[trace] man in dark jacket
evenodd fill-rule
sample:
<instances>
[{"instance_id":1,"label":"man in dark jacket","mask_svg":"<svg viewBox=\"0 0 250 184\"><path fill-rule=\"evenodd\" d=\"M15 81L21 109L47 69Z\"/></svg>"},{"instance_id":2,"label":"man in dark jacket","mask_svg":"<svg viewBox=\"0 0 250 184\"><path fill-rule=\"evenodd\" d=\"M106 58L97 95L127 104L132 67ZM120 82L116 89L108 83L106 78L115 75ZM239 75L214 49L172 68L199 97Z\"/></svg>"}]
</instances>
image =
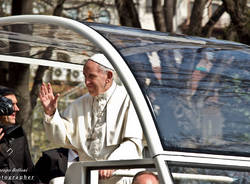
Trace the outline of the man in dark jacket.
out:
<instances>
[{"instance_id":1,"label":"man in dark jacket","mask_svg":"<svg viewBox=\"0 0 250 184\"><path fill-rule=\"evenodd\" d=\"M59 177L64 177L67 169L70 165L70 164L74 162L79 161L79 158L76 152L70 149L62 148L55 148L53 149L47 150L43 152L41 157L39 159L35 165L35 167L34 171L39 178L42 183L47 184L53 179Z\"/></svg>"},{"instance_id":2,"label":"man in dark jacket","mask_svg":"<svg viewBox=\"0 0 250 184\"><path fill-rule=\"evenodd\" d=\"M10 99L12 102L13 113L9 115L4 114L4 111L0 116L0 181L9 184L17 184L36 183L35 178L30 172L32 170L33 164L29 150L27 139L22 127L16 124L16 114L19 110L17 103L17 99L14 90L0 85L0 98ZM1 108L4 102L1 102Z\"/></svg>"}]
</instances>

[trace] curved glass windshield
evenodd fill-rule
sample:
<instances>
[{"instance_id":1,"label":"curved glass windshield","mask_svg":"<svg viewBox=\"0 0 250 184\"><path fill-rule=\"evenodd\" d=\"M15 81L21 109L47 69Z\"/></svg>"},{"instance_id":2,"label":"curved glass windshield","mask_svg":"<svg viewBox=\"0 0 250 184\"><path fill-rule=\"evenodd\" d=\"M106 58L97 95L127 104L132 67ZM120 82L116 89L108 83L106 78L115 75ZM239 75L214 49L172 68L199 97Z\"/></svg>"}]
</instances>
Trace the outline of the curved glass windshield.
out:
<instances>
[{"instance_id":1,"label":"curved glass windshield","mask_svg":"<svg viewBox=\"0 0 250 184\"><path fill-rule=\"evenodd\" d=\"M133 73L152 108L153 113L162 144L165 150L184 151L224 154L243 155L248 155L250 152L250 87L250 51L249 47L236 43L198 38L185 37L181 36L177 37L161 33L157 34L150 31L135 30L115 27L107 28L101 28L96 25L91 25L96 29L115 45L115 46L123 56Z\"/></svg>"}]
</instances>

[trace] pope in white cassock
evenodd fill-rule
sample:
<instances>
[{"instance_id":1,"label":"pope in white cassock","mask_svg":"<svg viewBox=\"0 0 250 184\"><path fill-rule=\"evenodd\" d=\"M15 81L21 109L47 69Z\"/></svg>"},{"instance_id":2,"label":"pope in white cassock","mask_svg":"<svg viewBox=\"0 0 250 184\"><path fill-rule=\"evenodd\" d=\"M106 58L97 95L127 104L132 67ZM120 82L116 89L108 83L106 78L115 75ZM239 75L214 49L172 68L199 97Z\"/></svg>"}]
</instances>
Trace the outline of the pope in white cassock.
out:
<instances>
[{"instance_id":1,"label":"pope in white cassock","mask_svg":"<svg viewBox=\"0 0 250 184\"><path fill-rule=\"evenodd\" d=\"M142 130L136 113L132 103L124 87L116 84L114 80L114 69L103 54L95 54L86 62L83 69L83 73L85 77L85 83L89 93L78 98L67 108L61 117L57 109L57 105L59 94L54 96L52 88L50 84L41 86L39 96L45 112L45 120L44 122L45 130L50 140L52 140L56 143L75 150L78 152L81 161L104 160L137 159L142 157ZM99 170L100 183L125 183L125 178L114 179L116 180L111 182L113 170Z\"/></svg>"}]
</instances>

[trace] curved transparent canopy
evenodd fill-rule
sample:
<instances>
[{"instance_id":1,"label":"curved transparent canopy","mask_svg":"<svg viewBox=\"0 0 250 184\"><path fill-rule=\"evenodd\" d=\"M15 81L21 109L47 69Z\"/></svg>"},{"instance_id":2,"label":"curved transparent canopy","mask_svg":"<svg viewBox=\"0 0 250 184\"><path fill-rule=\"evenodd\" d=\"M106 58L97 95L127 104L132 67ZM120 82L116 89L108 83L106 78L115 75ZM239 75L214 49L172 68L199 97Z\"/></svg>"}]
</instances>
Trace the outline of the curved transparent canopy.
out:
<instances>
[{"instance_id":1,"label":"curved transparent canopy","mask_svg":"<svg viewBox=\"0 0 250 184\"><path fill-rule=\"evenodd\" d=\"M165 150L212 153L221 154L244 155L249 156L250 150L250 47L236 43L195 37L179 36L170 35L162 33L131 28L111 26L91 23L85 23L103 35L116 48L127 63L139 84L143 92L154 117L156 126L159 133L162 145ZM0 54L51 60L79 64L79 69L84 61L89 56L100 50L87 40L66 29L48 25L17 25L0 27Z\"/></svg>"},{"instance_id":2,"label":"curved transparent canopy","mask_svg":"<svg viewBox=\"0 0 250 184\"><path fill-rule=\"evenodd\" d=\"M93 27L106 37L119 51L126 61L137 80L148 101L148 103L151 108L164 150L196 152L239 155L249 155L250 151L250 60L250 47L236 43L217 40L179 36L173 36L161 33L131 29L119 28L105 28L95 25Z\"/></svg>"},{"instance_id":3,"label":"curved transparent canopy","mask_svg":"<svg viewBox=\"0 0 250 184\"><path fill-rule=\"evenodd\" d=\"M84 59L88 58L88 56L98 51L97 47L90 42L71 30L59 26L44 24L39 24L14 24L0 27L0 54L9 55L41 59L46 59L68 63L81 64L83 63Z\"/></svg>"}]
</instances>

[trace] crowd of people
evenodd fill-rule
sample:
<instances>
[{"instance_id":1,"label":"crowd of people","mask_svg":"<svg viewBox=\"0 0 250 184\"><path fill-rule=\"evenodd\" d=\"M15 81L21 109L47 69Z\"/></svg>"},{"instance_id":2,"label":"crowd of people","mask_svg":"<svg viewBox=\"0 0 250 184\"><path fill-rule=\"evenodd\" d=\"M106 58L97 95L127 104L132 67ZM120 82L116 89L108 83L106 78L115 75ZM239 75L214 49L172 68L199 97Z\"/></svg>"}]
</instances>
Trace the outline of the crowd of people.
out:
<instances>
[{"instance_id":1,"label":"crowd of people","mask_svg":"<svg viewBox=\"0 0 250 184\"><path fill-rule=\"evenodd\" d=\"M142 158L142 152L143 146L142 142L143 136L141 126L133 105L124 87L117 84L114 79L115 73L114 69L107 59L103 54L95 54L83 65L83 72L88 93L78 98L68 106L62 115L59 114L58 107L58 101L60 94L54 94L51 84L42 84L40 90L39 97L44 110L44 125L46 134L50 140L59 145L57 149L48 150L43 152L41 157L34 166L29 151L27 139L22 127L16 123L16 114L19 110L15 93L12 89L2 86L0 88L0 95L12 100L13 106L13 113L9 115L0 116L0 181L7 184L44 183L51 183L57 179L62 182L66 171L72 162L81 161L115 160L128 159L137 159ZM157 176L148 172L143 172L139 174L134 178L124 177L112 177L112 173L116 170L111 169L107 170L99 170L99 183L118 184L126 183L141 184L146 182L142 180L142 175L145 181L149 177L151 184L159 183ZM7 134L6 129L13 129L12 133Z\"/></svg>"}]
</instances>

